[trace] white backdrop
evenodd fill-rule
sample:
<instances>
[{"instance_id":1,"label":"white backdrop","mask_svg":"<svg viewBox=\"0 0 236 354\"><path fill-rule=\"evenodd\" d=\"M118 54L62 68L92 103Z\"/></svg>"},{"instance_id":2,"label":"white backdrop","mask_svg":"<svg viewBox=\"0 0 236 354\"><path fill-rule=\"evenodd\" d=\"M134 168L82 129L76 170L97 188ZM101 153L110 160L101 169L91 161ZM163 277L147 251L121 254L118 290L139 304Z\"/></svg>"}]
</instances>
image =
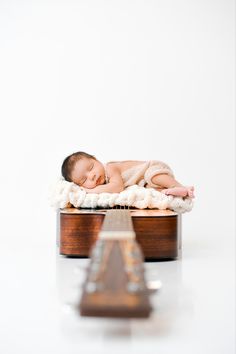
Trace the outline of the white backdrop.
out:
<instances>
[{"instance_id":1,"label":"white backdrop","mask_svg":"<svg viewBox=\"0 0 236 354\"><path fill-rule=\"evenodd\" d=\"M102 161L117 159L160 159L170 164L179 182L196 185L196 208L186 219L186 227L190 221L195 230L207 214L206 224L216 220L211 218L211 210L217 211L222 205L227 208L229 215L233 215L234 167L234 98L235 92L234 1L136 1L6 1L0 0L1 45L0 66L1 161L2 215L9 215L9 208L17 205L17 215L25 215L25 206L36 223L54 222L53 211L49 208L47 199L48 187L60 173L61 162L68 154L80 150L94 154Z\"/></svg>"},{"instance_id":2,"label":"white backdrop","mask_svg":"<svg viewBox=\"0 0 236 354\"><path fill-rule=\"evenodd\" d=\"M126 159L161 159L173 168L177 180L186 185L194 185L196 189L196 199L193 211L183 216L183 236L185 245L191 245L196 252L205 247L212 247L214 242L231 243L234 250L235 184L235 32L235 6L232 0L189 0L147 1L121 0L117 1L77 0L40 0L28 1L0 0L0 75L1 204L2 230L1 241L3 249L8 241L9 252L17 252L17 245L22 244L33 253L37 245L40 252L53 252L55 245L55 212L51 209L47 198L49 186L60 174L61 163L68 154L80 150L93 154L102 161Z\"/></svg>"}]
</instances>

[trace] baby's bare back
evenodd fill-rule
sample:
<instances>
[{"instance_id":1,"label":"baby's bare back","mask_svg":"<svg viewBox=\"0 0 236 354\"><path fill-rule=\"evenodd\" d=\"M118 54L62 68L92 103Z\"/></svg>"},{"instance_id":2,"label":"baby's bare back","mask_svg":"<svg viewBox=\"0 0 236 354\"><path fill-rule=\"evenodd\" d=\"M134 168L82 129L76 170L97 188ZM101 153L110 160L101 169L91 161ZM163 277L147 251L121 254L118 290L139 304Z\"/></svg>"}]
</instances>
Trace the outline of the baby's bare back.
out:
<instances>
[{"instance_id":1,"label":"baby's bare back","mask_svg":"<svg viewBox=\"0 0 236 354\"><path fill-rule=\"evenodd\" d=\"M129 160L124 160L126 161L111 161L106 164L109 166L111 164L117 167L119 170L121 174L125 171L135 166L137 166L146 162L146 161Z\"/></svg>"}]
</instances>

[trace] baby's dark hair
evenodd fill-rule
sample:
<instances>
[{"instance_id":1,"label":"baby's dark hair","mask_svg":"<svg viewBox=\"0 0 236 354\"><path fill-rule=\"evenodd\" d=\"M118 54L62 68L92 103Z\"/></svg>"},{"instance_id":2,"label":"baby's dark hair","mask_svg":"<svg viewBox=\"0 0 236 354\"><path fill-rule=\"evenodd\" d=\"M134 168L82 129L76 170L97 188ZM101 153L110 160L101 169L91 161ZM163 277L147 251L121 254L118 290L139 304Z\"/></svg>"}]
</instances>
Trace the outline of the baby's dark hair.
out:
<instances>
[{"instance_id":1,"label":"baby's dark hair","mask_svg":"<svg viewBox=\"0 0 236 354\"><path fill-rule=\"evenodd\" d=\"M77 161L83 158L91 158L96 160L96 157L85 152L79 151L80 152L76 152L66 157L62 164L61 171L62 175L67 181L72 182L71 178L71 174Z\"/></svg>"}]
</instances>

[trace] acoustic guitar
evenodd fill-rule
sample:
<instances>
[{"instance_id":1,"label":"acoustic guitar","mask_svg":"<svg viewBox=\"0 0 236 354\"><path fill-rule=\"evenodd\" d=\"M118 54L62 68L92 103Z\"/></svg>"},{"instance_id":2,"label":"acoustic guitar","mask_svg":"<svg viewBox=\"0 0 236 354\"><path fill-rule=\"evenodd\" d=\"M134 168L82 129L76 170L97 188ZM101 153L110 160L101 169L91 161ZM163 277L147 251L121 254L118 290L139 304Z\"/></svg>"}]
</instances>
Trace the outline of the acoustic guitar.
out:
<instances>
[{"instance_id":1,"label":"acoustic guitar","mask_svg":"<svg viewBox=\"0 0 236 354\"><path fill-rule=\"evenodd\" d=\"M144 256L146 260L171 260L181 257L181 215L171 210L147 209L140 210L135 208L128 208L131 217L134 230L138 244L141 248ZM69 257L88 257L91 249L98 238L105 216L111 209L103 209L101 208L91 209L65 208L58 211L57 220L57 240L60 254Z\"/></svg>"}]
</instances>

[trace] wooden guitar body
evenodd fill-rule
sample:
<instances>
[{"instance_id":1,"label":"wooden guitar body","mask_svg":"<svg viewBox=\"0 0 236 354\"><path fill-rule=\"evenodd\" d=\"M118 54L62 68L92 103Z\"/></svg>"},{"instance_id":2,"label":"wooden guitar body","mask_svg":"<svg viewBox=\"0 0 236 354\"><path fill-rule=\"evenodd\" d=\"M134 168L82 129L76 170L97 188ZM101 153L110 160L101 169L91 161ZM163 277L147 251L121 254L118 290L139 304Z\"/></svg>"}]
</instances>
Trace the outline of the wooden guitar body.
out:
<instances>
[{"instance_id":1,"label":"wooden guitar body","mask_svg":"<svg viewBox=\"0 0 236 354\"><path fill-rule=\"evenodd\" d=\"M180 257L181 247L181 214L169 210L147 209L140 210L133 208L129 209L131 215L134 229L136 235L136 239L142 250L145 259L162 260L175 259ZM108 209L88 209L66 208L58 210L57 233L59 249L60 254L70 257L88 257L91 249L98 237L99 232L102 226L106 213Z\"/></svg>"}]
</instances>

